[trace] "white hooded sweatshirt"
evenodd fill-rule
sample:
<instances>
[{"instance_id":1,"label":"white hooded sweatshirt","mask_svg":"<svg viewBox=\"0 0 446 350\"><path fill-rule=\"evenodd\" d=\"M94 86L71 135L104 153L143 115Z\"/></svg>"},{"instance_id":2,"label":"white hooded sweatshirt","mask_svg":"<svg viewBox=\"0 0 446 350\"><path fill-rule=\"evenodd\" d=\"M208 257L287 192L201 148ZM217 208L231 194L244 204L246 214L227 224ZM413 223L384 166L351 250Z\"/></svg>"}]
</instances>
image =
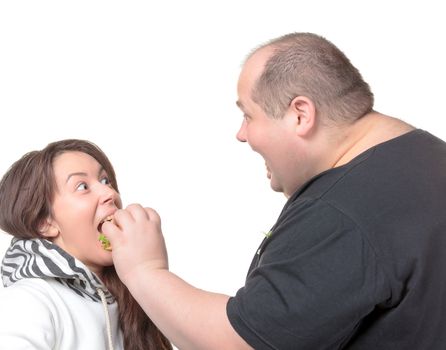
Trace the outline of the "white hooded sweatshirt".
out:
<instances>
[{"instance_id":1,"label":"white hooded sweatshirt","mask_svg":"<svg viewBox=\"0 0 446 350\"><path fill-rule=\"evenodd\" d=\"M52 349L69 350L74 349L123 350L122 332L119 327L117 305L113 297L95 274L88 270L86 266L49 241L40 239L26 240L14 240L5 255L2 265L2 277L5 288L0 291L0 348L10 350L32 349L47 350Z\"/></svg>"}]
</instances>

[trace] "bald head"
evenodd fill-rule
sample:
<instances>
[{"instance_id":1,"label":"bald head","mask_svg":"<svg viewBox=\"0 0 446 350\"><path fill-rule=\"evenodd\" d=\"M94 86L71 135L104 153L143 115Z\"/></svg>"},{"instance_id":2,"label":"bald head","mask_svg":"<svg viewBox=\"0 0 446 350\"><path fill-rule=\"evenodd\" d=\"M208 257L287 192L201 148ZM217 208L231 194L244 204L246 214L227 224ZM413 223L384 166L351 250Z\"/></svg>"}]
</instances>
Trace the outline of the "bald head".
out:
<instances>
[{"instance_id":1,"label":"bald head","mask_svg":"<svg viewBox=\"0 0 446 350\"><path fill-rule=\"evenodd\" d=\"M271 118L281 118L292 100L297 96L305 96L311 99L315 105L319 116L327 118L333 121L346 122L353 122L372 110L373 106L373 96L368 85L362 78L359 72L339 49L326 39L311 33L293 33L272 40L258 48L249 55L243 68L242 75L250 75L249 79L252 83L252 98Z\"/></svg>"},{"instance_id":2,"label":"bald head","mask_svg":"<svg viewBox=\"0 0 446 350\"><path fill-rule=\"evenodd\" d=\"M243 66L242 70L240 74L239 83L239 92L241 89L245 90L250 91L252 98L252 93L256 86L259 79L264 71L265 65L273 53L274 51L272 47L267 46L259 49L254 52L248 57ZM241 102L236 103L239 105Z\"/></svg>"}]
</instances>

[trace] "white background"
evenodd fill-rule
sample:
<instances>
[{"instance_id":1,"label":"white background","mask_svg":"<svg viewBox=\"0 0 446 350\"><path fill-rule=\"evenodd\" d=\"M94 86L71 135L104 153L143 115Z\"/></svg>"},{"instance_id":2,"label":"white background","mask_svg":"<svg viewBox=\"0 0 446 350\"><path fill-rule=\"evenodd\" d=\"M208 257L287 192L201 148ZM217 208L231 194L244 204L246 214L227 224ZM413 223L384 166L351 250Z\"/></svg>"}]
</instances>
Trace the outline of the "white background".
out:
<instances>
[{"instance_id":1,"label":"white background","mask_svg":"<svg viewBox=\"0 0 446 350\"><path fill-rule=\"evenodd\" d=\"M243 117L235 105L237 80L241 63L250 50L269 39L293 31L309 31L323 35L340 47L359 69L374 91L378 111L397 117L446 139L444 101L446 74L445 34L446 25L439 1L276 1L103 1L0 1L0 174L4 173L11 163L28 151L42 148L49 142L66 138L85 138L97 143L109 156L116 169L124 204L135 202L154 207L161 215L170 258L171 270L197 287L233 295L242 284L251 259L264 234L273 224L285 200L283 196L270 190L261 157L234 138ZM0 256L7 247L10 237L0 232Z\"/></svg>"}]
</instances>

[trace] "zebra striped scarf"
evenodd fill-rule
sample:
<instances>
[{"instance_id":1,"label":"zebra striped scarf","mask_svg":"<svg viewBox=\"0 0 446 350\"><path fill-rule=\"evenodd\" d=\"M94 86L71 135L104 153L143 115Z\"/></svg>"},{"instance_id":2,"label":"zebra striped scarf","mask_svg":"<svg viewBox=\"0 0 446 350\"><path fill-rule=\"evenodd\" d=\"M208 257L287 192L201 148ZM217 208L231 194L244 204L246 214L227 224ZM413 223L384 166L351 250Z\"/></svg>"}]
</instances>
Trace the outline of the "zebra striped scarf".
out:
<instances>
[{"instance_id":1,"label":"zebra striped scarf","mask_svg":"<svg viewBox=\"0 0 446 350\"><path fill-rule=\"evenodd\" d=\"M1 268L2 281L6 288L21 279L28 278L53 278L83 297L94 301L101 302L101 298L97 291L98 288L103 290L109 304L113 302L114 298L96 275L92 272L80 261L76 259L59 247L48 240L42 239L25 239L27 240L13 238L11 244L4 257Z\"/></svg>"}]
</instances>

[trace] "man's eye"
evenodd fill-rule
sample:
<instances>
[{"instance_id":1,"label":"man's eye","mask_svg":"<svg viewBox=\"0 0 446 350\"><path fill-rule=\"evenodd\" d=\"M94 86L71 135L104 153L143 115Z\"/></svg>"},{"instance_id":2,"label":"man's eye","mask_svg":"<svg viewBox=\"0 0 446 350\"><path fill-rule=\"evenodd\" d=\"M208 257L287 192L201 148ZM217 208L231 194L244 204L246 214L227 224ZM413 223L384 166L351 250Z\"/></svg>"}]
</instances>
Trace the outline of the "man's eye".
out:
<instances>
[{"instance_id":1,"label":"man's eye","mask_svg":"<svg viewBox=\"0 0 446 350\"><path fill-rule=\"evenodd\" d=\"M77 191L81 191L89 189L88 188L88 187L86 183L80 183L76 188Z\"/></svg>"}]
</instances>

